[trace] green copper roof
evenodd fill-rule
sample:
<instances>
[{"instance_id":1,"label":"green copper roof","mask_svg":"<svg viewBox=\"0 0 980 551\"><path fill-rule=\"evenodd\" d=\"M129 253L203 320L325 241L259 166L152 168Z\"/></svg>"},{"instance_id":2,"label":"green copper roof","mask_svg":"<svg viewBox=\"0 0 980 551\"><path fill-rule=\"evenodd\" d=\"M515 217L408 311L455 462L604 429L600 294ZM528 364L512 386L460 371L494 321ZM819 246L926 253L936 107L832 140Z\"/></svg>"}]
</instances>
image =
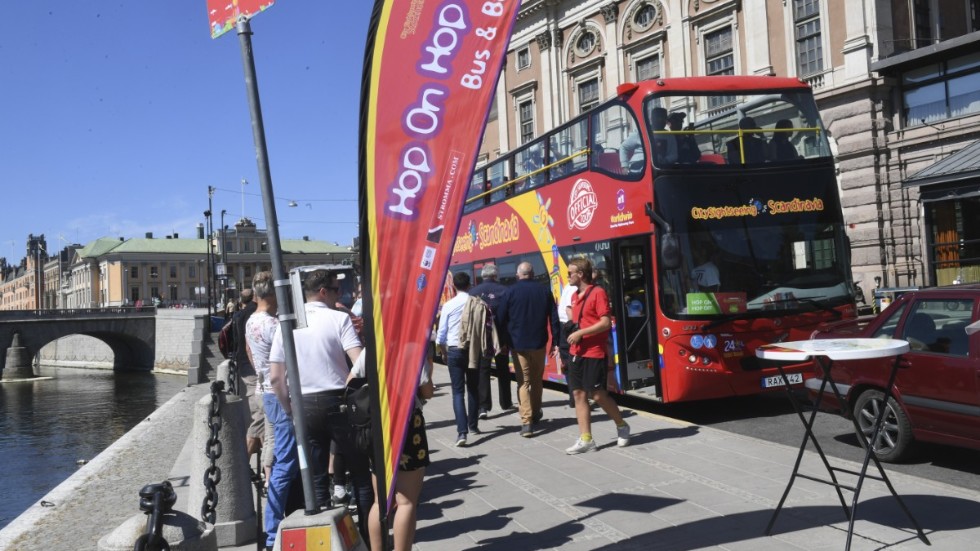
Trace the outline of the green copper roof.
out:
<instances>
[{"instance_id":1,"label":"green copper roof","mask_svg":"<svg viewBox=\"0 0 980 551\"><path fill-rule=\"evenodd\" d=\"M102 237L85 245L82 249L77 249L78 256L82 258L91 257L97 257L105 254L122 244L123 242L116 238Z\"/></svg>"},{"instance_id":2,"label":"green copper roof","mask_svg":"<svg viewBox=\"0 0 980 551\"><path fill-rule=\"evenodd\" d=\"M207 241L203 239L159 239L133 238L127 240L112 250L113 253L161 253L184 254L206 254L207 250Z\"/></svg>"}]
</instances>

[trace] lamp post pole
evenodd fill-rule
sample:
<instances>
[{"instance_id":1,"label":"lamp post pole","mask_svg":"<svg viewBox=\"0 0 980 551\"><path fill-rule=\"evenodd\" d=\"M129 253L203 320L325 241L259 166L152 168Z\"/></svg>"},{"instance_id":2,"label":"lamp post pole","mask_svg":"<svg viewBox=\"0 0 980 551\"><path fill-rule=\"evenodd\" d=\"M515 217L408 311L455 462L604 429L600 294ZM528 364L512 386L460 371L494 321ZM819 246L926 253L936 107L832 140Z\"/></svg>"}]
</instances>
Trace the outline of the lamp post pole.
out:
<instances>
[{"instance_id":1,"label":"lamp post pole","mask_svg":"<svg viewBox=\"0 0 980 551\"><path fill-rule=\"evenodd\" d=\"M257 163L259 182L262 194L269 246L269 253L278 307L287 379L290 388L298 389L302 388L298 366L293 331L296 326L296 319L290 299L290 286L284 266L270 170L252 48L250 23L247 17L240 15L236 25L240 43ZM309 445L303 403L298 392L290 394L299 458L300 472L304 496L306 515L312 515L318 512L309 452ZM243 212L244 208L244 178L243 180ZM295 308L303 308L303 304L296 304Z\"/></svg>"},{"instance_id":2,"label":"lamp post pole","mask_svg":"<svg viewBox=\"0 0 980 551\"><path fill-rule=\"evenodd\" d=\"M245 220L245 187L248 183L245 177L242 177L241 182L242 192L241 196L242 200L242 219Z\"/></svg>"},{"instance_id":3,"label":"lamp post pole","mask_svg":"<svg viewBox=\"0 0 980 551\"><path fill-rule=\"evenodd\" d=\"M226 235L227 227L224 223L224 218L227 211L224 208L221 212L220 241L221 239L220 250L220 260L224 268L224 275L222 279L222 304L226 303L228 299L227 295L228 289L228 272L226 249Z\"/></svg>"},{"instance_id":4,"label":"lamp post pole","mask_svg":"<svg viewBox=\"0 0 980 551\"><path fill-rule=\"evenodd\" d=\"M210 318L212 314L214 306L213 281L213 271L214 267L213 263L212 244L211 221L211 212L210 207L213 188L209 185L209 209L204 212L206 223L206 238L207 242L206 255L206 261L208 273L207 300L209 317L208 322L210 325Z\"/></svg>"}]
</instances>

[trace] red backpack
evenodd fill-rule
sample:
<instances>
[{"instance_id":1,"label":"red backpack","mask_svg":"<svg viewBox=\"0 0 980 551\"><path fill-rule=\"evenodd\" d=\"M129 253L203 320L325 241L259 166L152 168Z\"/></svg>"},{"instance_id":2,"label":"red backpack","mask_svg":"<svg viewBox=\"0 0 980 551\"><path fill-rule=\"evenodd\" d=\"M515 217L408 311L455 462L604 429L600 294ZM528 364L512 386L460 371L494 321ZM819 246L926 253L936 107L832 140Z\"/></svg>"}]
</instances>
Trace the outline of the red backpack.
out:
<instances>
[{"instance_id":1,"label":"red backpack","mask_svg":"<svg viewBox=\"0 0 980 551\"><path fill-rule=\"evenodd\" d=\"M224 358L229 359L233 353L235 348L234 342L233 325L230 321L222 327L219 333L218 342L219 349Z\"/></svg>"}]
</instances>

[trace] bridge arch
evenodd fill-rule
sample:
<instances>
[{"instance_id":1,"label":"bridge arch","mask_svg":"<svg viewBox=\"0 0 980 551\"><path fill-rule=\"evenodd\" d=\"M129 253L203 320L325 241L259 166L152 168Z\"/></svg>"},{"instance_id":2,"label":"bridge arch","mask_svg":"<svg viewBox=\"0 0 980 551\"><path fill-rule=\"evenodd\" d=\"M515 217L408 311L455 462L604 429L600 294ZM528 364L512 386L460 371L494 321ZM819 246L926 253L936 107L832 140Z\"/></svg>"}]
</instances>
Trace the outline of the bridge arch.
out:
<instances>
[{"instance_id":1,"label":"bridge arch","mask_svg":"<svg viewBox=\"0 0 980 551\"><path fill-rule=\"evenodd\" d=\"M7 353L0 354L0 369L23 369L29 367L44 346L63 337L77 334L92 337L104 343L113 351L113 370L152 370L154 365L156 320L154 312L142 312L131 309L106 309L67 310L34 312L0 313L0 346L5 352L12 343L14 331L19 333L19 345L25 349L21 356L28 362L28 366L6 366Z\"/></svg>"}]
</instances>

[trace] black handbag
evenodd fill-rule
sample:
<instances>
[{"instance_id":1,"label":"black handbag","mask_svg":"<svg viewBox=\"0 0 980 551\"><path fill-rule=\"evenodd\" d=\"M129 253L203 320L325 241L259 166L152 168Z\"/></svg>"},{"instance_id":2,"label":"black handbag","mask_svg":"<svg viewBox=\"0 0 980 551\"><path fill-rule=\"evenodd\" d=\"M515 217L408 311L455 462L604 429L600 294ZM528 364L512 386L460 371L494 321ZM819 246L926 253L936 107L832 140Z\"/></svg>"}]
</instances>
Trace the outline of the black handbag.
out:
<instances>
[{"instance_id":1,"label":"black handbag","mask_svg":"<svg viewBox=\"0 0 980 551\"><path fill-rule=\"evenodd\" d=\"M370 454L371 450L371 416L372 412L370 388L366 378L353 378L348 385L344 397L344 405L351 428L352 439L356 448L363 453Z\"/></svg>"}]
</instances>

